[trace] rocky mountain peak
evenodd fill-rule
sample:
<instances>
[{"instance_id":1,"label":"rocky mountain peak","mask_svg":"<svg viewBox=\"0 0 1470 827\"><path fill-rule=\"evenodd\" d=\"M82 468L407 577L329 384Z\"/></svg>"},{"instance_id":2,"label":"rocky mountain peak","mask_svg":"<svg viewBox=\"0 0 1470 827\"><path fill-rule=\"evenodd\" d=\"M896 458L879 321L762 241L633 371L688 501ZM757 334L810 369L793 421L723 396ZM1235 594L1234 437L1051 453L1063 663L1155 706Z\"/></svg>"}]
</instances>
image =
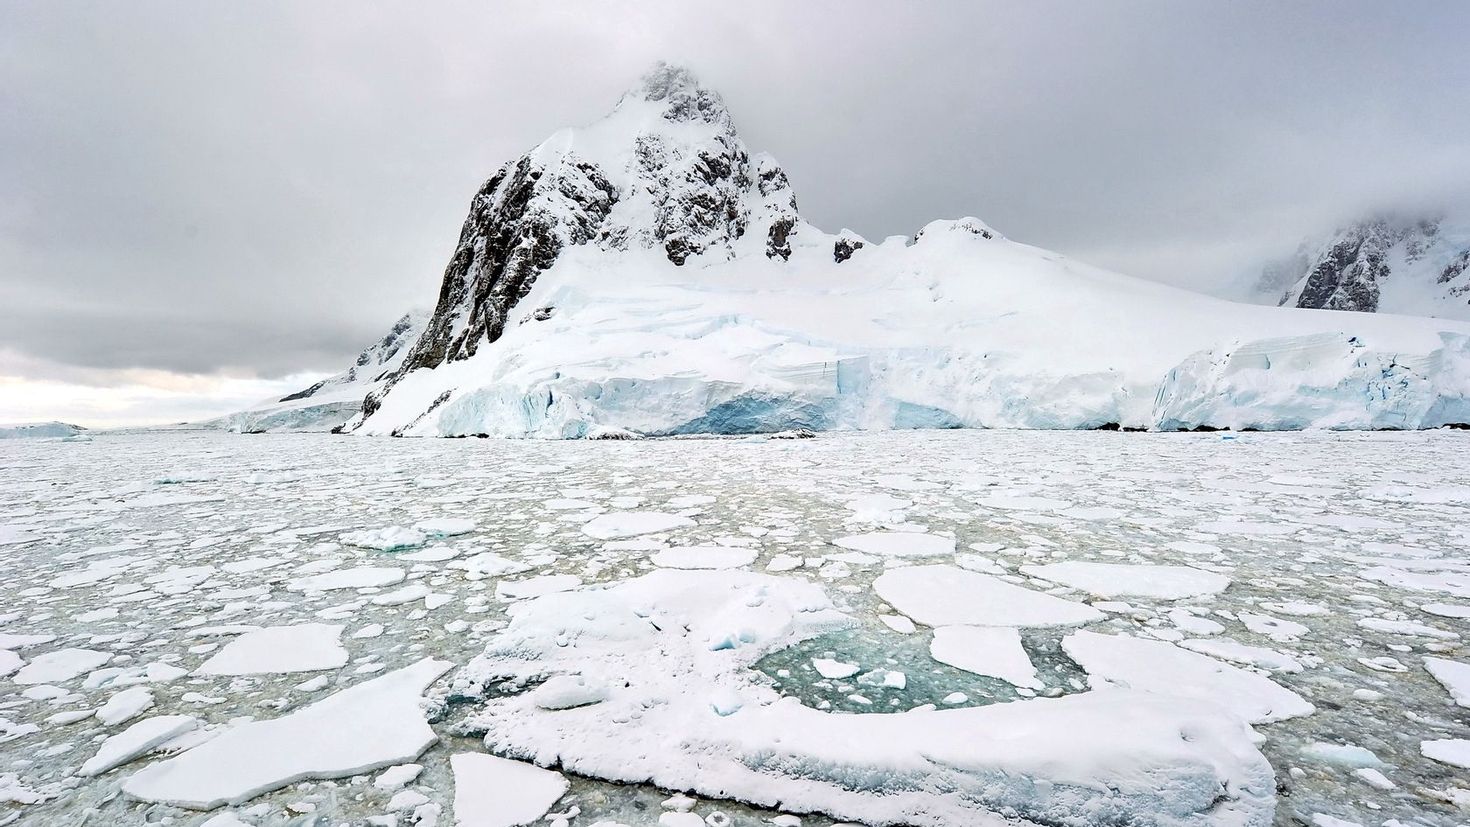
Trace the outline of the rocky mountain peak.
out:
<instances>
[{"instance_id":1,"label":"rocky mountain peak","mask_svg":"<svg viewBox=\"0 0 1470 827\"><path fill-rule=\"evenodd\" d=\"M1470 276L1465 275L1466 262L1470 262L1470 224L1451 219L1439 211L1381 212L1341 227L1327 238L1303 243L1294 254L1265 266L1254 293L1284 306L1367 312L1388 312L1470 318Z\"/></svg>"},{"instance_id":2,"label":"rocky mountain peak","mask_svg":"<svg viewBox=\"0 0 1470 827\"><path fill-rule=\"evenodd\" d=\"M697 257L728 261L744 251L784 261L792 254L791 239L802 227L787 176L770 156L748 152L720 95L703 87L687 68L659 62L627 93L607 117L582 129L564 129L498 171L474 196L458 243L445 272L435 312L419 340L380 395L407 372L468 358L503 334L515 307L570 246L594 245L611 253L638 248L661 250L670 263L679 267ZM363 410L370 415L379 403L377 394L366 399Z\"/></svg>"},{"instance_id":3,"label":"rocky mountain peak","mask_svg":"<svg viewBox=\"0 0 1470 827\"><path fill-rule=\"evenodd\" d=\"M666 63L661 61L643 76L637 85L627 93L619 104L620 109L628 100L665 104L662 116L667 120L677 122L698 121L717 126L734 135L733 121L720 95L702 86L695 75L685 66Z\"/></svg>"}]
</instances>

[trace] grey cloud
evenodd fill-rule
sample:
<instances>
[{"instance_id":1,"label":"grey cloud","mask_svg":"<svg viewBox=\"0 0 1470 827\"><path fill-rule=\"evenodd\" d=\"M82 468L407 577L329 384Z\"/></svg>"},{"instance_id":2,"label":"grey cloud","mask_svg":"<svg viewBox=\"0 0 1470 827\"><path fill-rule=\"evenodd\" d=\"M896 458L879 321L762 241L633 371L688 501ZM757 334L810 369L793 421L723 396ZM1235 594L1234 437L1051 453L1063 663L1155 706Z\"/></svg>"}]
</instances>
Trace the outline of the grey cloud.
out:
<instances>
[{"instance_id":1,"label":"grey cloud","mask_svg":"<svg viewBox=\"0 0 1470 827\"><path fill-rule=\"evenodd\" d=\"M496 167L562 126L595 120L654 59L685 60L726 97L750 146L772 152L789 171L808 220L833 231L845 225L872 237L911 232L932 218L975 213L1012 237L1135 274L1200 288L1221 281L1281 245L1374 200L1470 191L1470 111L1459 100L1470 86L1469 6L1456 2L1398 5L1354 2L1250 3L668 3L446 4L42 2L0 5L0 346L57 363L104 369L138 367L188 372L239 370L265 376L339 368L411 305L430 305L470 194Z\"/></svg>"}]
</instances>

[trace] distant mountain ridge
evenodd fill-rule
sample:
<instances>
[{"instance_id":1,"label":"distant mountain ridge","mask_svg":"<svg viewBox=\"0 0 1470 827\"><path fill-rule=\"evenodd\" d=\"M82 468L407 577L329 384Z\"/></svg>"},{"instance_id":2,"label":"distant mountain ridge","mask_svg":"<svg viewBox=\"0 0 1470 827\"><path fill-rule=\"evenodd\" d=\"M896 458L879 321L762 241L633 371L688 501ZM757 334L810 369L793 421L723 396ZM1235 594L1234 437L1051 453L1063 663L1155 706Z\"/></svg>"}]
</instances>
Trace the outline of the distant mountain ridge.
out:
<instances>
[{"instance_id":1,"label":"distant mountain ridge","mask_svg":"<svg viewBox=\"0 0 1470 827\"><path fill-rule=\"evenodd\" d=\"M1470 320L1470 220L1443 214L1418 215L1389 213L1365 219L1342 228L1326 238L1303 243L1293 255L1265 266L1253 292L1253 300L1303 308L1392 313Z\"/></svg>"}]
</instances>

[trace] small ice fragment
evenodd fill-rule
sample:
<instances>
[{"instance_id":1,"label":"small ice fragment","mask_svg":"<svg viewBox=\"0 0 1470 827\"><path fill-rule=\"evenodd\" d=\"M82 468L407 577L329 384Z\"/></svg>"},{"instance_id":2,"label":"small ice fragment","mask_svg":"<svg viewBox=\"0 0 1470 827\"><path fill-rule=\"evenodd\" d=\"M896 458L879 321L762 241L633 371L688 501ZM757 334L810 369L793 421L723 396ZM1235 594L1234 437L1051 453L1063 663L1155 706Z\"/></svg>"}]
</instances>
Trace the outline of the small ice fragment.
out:
<instances>
[{"instance_id":1,"label":"small ice fragment","mask_svg":"<svg viewBox=\"0 0 1470 827\"><path fill-rule=\"evenodd\" d=\"M813 658L812 662L814 667L823 678L832 679L844 679L856 674L860 671L860 665L844 663L833 659L821 658Z\"/></svg>"},{"instance_id":2,"label":"small ice fragment","mask_svg":"<svg viewBox=\"0 0 1470 827\"><path fill-rule=\"evenodd\" d=\"M382 772L373 780L373 787L384 790L396 790L416 780L423 770L423 766L415 763L407 763L392 766Z\"/></svg>"},{"instance_id":3,"label":"small ice fragment","mask_svg":"<svg viewBox=\"0 0 1470 827\"><path fill-rule=\"evenodd\" d=\"M130 720L153 706L155 702L153 694L149 689L139 686L135 686L117 693L110 697L95 713L97 719L107 726L112 726Z\"/></svg>"},{"instance_id":4,"label":"small ice fragment","mask_svg":"<svg viewBox=\"0 0 1470 827\"><path fill-rule=\"evenodd\" d=\"M903 634L909 634L916 631L916 627L912 620L902 615L880 615L879 620L887 627L896 632Z\"/></svg>"},{"instance_id":5,"label":"small ice fragment","mask_svg":"<svg viewBox=\"0 0 1470 827\"><path fill-rule=\"evenodd\" d=\"M533 765L482 753L458 753L450 757L455 786L454 809L459 827L517 827L539 820L568 789L569 783L560 773L540 768Z\"/></svg>"}]
</instances>

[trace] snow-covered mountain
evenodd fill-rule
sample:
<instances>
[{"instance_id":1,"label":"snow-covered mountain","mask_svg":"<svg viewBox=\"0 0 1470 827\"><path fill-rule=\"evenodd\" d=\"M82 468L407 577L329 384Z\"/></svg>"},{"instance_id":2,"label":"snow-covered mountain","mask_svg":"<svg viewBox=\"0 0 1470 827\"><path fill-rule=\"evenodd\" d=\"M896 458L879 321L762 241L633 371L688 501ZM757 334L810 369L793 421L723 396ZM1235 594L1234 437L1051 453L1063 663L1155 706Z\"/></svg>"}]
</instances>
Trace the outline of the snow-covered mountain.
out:
<instances>
[{"instance_id":1,"label":"snow-covered mountain","mask_svg":"<svg viewBox=\"0 0 1470 827\"><path fill-rule=\"evenodd\" d=\"M398 319L383 338L361 352L352 366L344 371L281 398L264 400L252 408L200 424L205 427L221 428L244 433L271 431L327 431L339 426L361 410L364 397L380 387L383 381L401 366L430 316L425 310L413 310Z\"/></svg>"},{"instance_id":2,"label":"snow-covered mountain","mask_svg":"<svg viewBox=\"0 0 1470 827\"><path fill-rule=\"evenodd\" d=\"M682 68L660 65L623 97L608 117L585 128L563 130L503 168L476 193L430 320L404 362L373 391L344 429L362 434L576 437L631 431L642 434L727 433L814 429L988 426L1039 428L1415 428L1470 421L1470 323L1273 308L1234 303L1107 272L1010 240L975 218L931 222L915 235L870 242L850 232L826 233L802 220L788 179L774 159L748 151L720 97Z\"/></svg>"},{"instance_id":3,"label":"snow-covered mountain","mask_svg":"<svg viewBox=\"0 0 1470 827\"><path fill-rule=\"evenodd\" d=\"M1384 214L1349 225L1326 238L1302 243L1293 255L1266 265L1249 298L1254 301L1305 308L1396 313L1470 320L1470 220L1437 215Z\"/></svg>"}]
</instances>

